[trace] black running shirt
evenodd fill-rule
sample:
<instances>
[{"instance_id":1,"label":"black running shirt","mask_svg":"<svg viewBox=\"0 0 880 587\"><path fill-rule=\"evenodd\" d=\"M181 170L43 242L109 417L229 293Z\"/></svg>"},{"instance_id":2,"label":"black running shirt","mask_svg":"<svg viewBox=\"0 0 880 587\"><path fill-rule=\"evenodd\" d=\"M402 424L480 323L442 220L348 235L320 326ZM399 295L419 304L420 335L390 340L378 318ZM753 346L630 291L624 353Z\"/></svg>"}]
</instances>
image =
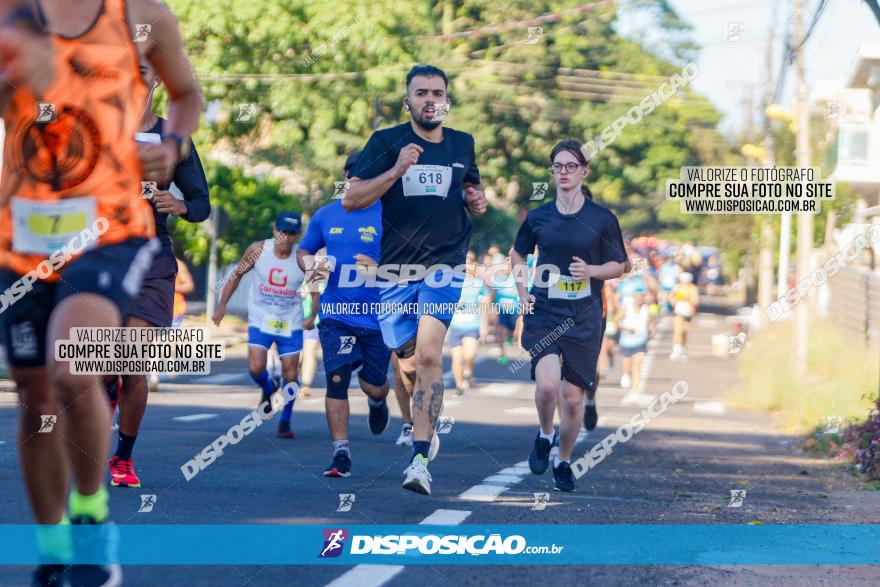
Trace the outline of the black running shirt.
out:
<instances>
[{"instance_id":1,"label":"black running shirt","mask_svg":"<svg viewBox=\"0 0 880 587\"><path fill-rule=\"evenodd\" d=\"M393 167L396 163L401 149L412 142L424 149L415 165L382 196L382 231L380 264L420 264L428 267L435 264L459 265L464 263L471 233L471 224L463 192L465 182L480 184L480 174L475 160L474 139L470 134L443 127L443 141L439 143L428 142L418 136L409 122L374 132L360 156L351 176L366 180L375 178Z\"/></svg>"},{"instance_id":2,"label":"black running shirt","mask_svg":"<svg viewBox=\"0 0 880 587\"><path fill-rule=\"evenodd\" d=\"M197 223L207 220L211 209L207 180L199 157L194 144L190 138L190 151L187 157L178 163L173 174L172 182L180 191L187 206L187 213L181 217L188 222ZM167 224L169 214L157 212L154 201L149 200L153 209L156 228L156 236L159 240L162 247L156 257L163 257L174 258L172 243ZM157 117L157 121L145 134L154 134L160 137L162 133L165 122L161 117ZM171 184L158 184L158 189L169 190Z\"/></svg>"},{"instance_id":3,"label":"black running shirt","mask_svg":"<svg viewBox=\"0 0 880 587\"><path fill-rule=\"evenodd\" d=\"M560 279L553 287L547 288L548 270L535 275L536 282L531 292L536 297L533 313L528 322L553 328L571 317L580 325L586 320L601 320L603 280L591 278L589 287L571 277L569 266L577 255L589 265L601 265L610 261L625 262L627 258L622 235L617 218L610 210L587 199L579 212L570 215L559 213L554 199L529 212L515 239L514 250L524 257L538 249L537 270L550 265L558 268ZM578 332L572 332L566 336L577 336Z\"/></svg>"}]
</instances>

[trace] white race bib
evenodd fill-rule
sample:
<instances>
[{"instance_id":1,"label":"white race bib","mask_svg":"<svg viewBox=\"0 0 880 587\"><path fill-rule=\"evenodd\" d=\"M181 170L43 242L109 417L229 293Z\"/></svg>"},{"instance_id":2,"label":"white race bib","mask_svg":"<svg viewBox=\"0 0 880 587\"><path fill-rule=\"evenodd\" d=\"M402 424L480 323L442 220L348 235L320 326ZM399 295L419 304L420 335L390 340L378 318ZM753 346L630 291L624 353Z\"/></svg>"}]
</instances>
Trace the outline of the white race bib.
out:
<instances>
[{"instance_id":1,"label":"white race bib","mask_svg":"<svg viewBox=\"0 0 880 587\"><path fill-rule=\"evenodd\" d=\"M693 306L689 301L684 300L676 302L674 309L674 314L685 317L691 317L693 314Z\"/></svg>"},{"instance_id":2,"label":"white race bib","mask_svg":"<svg viewBox=\"0 0 880 587\"><path fill-rule=\"evenodd\" d=\"M432 196L447 197L452 177L452 168L447 166L431 165L412 165L403 178L403 192L406 197L417 196Z\"/></svg>"},{"instance_id":3,"label":"white race bib","mask_svg":"<svg viewBox=\"0 0 880 587\"><path fill-rule=\"evenodd\" d=\"M553 285L548 287L548 298L553 299L575 300L585 298L591 295L590 286L587 280L581 280L579 281L572 277L568 276L560 275L558 281Z\"/></svg>"},{"instance_id":4,"label":"white race bib","mask_svg":"<svg viewBox=\"0 0 880 587\"><path fill-rule=\"evenodd\" d=\"M17 252L48 256L68 243L70 239L81 234L84 229L92 226L96 219L97 201L94 196L84 196L53 202L45 202L15 197L11 197L11 210L13 222L13 250Z\"/></svg>"},{"instance_id":5,"label":"white race bib","mask_svg":"<svg viewBox=\"0 0 880 587\"><path fill-rule=\"evenodd\" d=\"M288 337L292 334L292 326L290 321L279 317L267 316L263 321L260 330L265 333L279 336Z\"/></svg>"}]
</instances>

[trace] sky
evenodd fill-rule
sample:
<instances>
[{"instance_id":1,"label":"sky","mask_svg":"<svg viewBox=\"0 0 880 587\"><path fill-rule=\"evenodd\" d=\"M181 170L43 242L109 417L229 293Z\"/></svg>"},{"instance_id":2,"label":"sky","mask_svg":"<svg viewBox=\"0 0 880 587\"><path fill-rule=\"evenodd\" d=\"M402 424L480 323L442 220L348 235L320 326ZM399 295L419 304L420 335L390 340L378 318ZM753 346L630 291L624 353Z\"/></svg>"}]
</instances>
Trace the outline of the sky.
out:
<instances>
[{"instance_id":1,"label":"sky","mask_svg":"<svg viewBox=\"0 0 880 587\"><path fill-rule=\"evenodd\" d=\"M755 98L755 104L759 104L765 77L765 53L775 5L779 4L776 22L773 76L777 75L783 50L783 42L793 10L793 0L669 0L681 17L693 26L691 37L701 48L697 61L701 72L692 84L696 91L708 97L724 115L720 127L725 134L737 133L746 122L744 96L750 92ZM818 80L843 79L849 72L860 45L867 43L880 43L880 24L863 0L829 0L822 16L806 45L805 57L807 82L811 86ZM665 42L661 36L642 34L648 22L643 15L626 11L624 2L620 16L619 32L630 37L649 38L648 43L661 48ZM790 66L781 103L790 104L794 90L795 68ZM812 18L818 0L806 0L807 21ZM738 40L728 40L730 24L741 30Z\"/></svg>"}]
</instances>

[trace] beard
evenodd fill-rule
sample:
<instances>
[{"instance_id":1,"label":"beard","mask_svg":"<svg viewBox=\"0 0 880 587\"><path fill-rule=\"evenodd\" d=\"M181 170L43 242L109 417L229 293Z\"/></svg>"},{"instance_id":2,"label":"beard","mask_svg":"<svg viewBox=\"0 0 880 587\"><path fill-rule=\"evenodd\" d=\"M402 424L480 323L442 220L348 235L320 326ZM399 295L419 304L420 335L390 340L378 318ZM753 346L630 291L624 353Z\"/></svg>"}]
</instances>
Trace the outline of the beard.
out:
<instances>
[{"instance_id":1,"label":"beard","mask_svg":"<svg viewBox=\"0 0 880 587\"><path fill-rule=\"evenodd\" d=\"M444 104L440 104L435 107L436 108L434 116L430 118L423 113L417 116L413 113L413 119L417 125L426 130L433 130L443 123L449 111L449 107Z\"/></svg>"},{"instance_id":2,"label":"beard","mask_svg":"<svg viewBox=\"0 0 880 587\"><path fill-rule=\"evenodd\" d=\"M443 121L434 119L429 119L424 116L413 116L413 120L417 125L426 130L432 130L440 126Z\"/></svg>"}]
</instances>

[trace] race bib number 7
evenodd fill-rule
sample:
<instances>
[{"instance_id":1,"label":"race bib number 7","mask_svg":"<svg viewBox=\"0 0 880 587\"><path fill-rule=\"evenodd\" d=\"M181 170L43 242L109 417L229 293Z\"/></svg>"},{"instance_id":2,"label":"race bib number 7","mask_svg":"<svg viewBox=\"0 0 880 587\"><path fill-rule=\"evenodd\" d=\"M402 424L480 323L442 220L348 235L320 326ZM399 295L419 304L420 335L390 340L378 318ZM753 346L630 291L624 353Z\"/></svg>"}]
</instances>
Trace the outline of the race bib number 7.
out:
<instances>
[{"instance_id":1,"label":"race bib number 7","mask_svg":"<svg viewBox=\"0 0 880 587\"><path fill-rule=\"evenodd\" d=\"M577 280L573 277L560 275L559 280L555 284L548 287L548 298L552 299L575 300L585 298L591 295L590 287L587 280Z\"/></svg>"},{"instance_id":2,"label":"race bib number 7","mask_svg":"<svg viewBox=\"0 0 880 587\"><path fill-rule=\"evenodd\" d=\"M96 218L97 203L94 196L85 196L54 202L44 202L15 197L11 198L11 211L13 222L13 250L20 253L48 256L68 243L73 237L81 234L83 230L92 225Z\"/></svg>"},{"instance_id":3,"label":"race bib number 7","mask_svg":"<svg viewBox=\"0 0 880 587\"><path fill-rule=\"evenodd\" d=\"M432 196L447 197L452 177L452 168L447 166L431 165L412 165L403 178L403 192L406 197L421 196Z\"/></svg>"}]
</instances>

